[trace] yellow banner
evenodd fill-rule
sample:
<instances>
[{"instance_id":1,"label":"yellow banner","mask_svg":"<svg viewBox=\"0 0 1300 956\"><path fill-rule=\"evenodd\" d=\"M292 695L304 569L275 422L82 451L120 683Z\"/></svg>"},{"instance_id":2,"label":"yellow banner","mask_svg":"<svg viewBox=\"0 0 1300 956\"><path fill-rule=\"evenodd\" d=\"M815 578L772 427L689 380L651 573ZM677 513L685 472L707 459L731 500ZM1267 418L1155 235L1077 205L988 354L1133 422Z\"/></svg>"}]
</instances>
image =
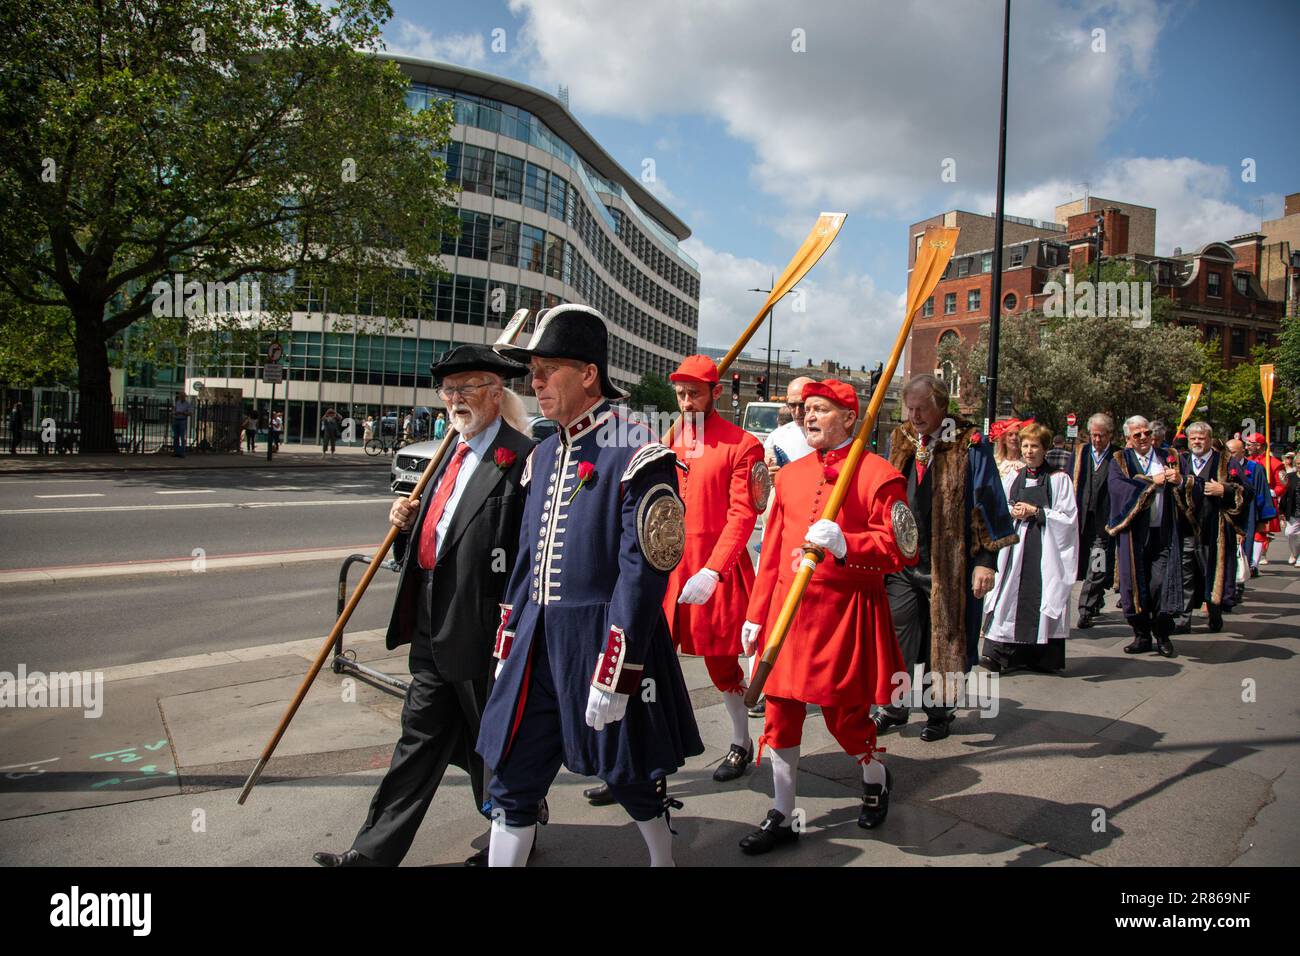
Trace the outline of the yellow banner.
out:
<instances>
[{"instance_id":1,"label":"yellow banner","mask_svg":"<svg viewBox=\"0 0 1300 956\"><path fill-rule=\"evenodd\" d=\"M1189 389L1189 392L1183 406L1178 427L1175 434L1181 433L1196 406L1203 389L1202 383L1192 383Z\"/></svg>"}]
</instances>

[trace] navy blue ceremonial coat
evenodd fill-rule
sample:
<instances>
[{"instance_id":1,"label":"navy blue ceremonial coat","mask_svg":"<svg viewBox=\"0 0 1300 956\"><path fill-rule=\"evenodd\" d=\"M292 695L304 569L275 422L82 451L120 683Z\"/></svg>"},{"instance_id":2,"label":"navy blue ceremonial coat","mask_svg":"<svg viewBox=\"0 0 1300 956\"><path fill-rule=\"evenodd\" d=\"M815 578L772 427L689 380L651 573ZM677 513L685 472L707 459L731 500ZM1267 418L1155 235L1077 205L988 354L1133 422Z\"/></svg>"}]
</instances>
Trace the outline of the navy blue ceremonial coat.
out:
<instances>
[{"instance_id":1,"label":"navy blue ceremonial coat","mask_svg":"<svg viewBox=\"0 0 1300 956\"><path fill-rule=\"evenodd\" d=\"M676 456L641 425L629 422L605 400L580 419L546 439L534 449L522 479L527 495L518 556L502 605L496 655L504 661L482 718L477 749L488 767L499 768L507 761L524 712L534 642L543 639L559 703L565 768L619 786L657 779L676 771L688 758L704 751L662 606L672 567L655 567L673 553L679 557L684 528L669 521L647 528L647 520L680 509ZM586 725L585 715L591 684L630 695L625 717L597 732ZM580 475L594 468L585 483Z\"/></svg>"},{"instance_id":2,"label":"navy blue ceremonial coat","mask_svg":"<svg viewBox=\"0 0 1300 956\"><path fill-rule=\"evenodd\" d=\"M1106 531L1115 537L1121 608L1126 617L1134 617L1147 610L1154 614L1176 615L1182 611L1184 598L1182 587L1181 536L1178 518L1177 488L1167 484L1159 487L1142 471L1135 450L1126 448L1116 452L1111 461L1109 476L1110 520ZM1155 494L1165 495L1162 510L1162 526L1168 529L1168 557L1165 577L1159 594L1150 594L1145 574L1134 574L1134 570L1143 568L1150 524L1149 506ZM1163 461L1169 460L1170 448L1152 451Z\"/></svg>"}]
</instances>

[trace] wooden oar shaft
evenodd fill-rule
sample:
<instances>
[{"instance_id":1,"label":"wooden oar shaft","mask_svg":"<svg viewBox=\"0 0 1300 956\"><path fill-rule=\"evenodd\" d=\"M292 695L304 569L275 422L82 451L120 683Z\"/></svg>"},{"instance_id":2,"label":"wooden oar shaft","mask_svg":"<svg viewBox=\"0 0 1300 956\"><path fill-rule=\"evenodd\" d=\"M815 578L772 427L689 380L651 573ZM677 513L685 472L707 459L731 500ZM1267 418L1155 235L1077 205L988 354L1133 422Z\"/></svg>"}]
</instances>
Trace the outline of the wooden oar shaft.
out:
<instances>
[{"instance_id":1,"label":"wooden oar shaft","mask_svg":"<svg viewBox=\"0 0 1300 956\"><path fill-rule=\"evenodd\" d=\"M238 797L239 805L243 805L275 750L342 632L392 546L399 532L398 527L390 526L389 530L353 591L351 596L322 645L308 672L301 683ZM433 474L459 433L453 428L449 427L442 441L407 499L412 504L418 503Z\"/></svg>"},{"instance_id":2,"label":"wooden oar shaft","mask_svg":"<svg viewBox=\"0 0 1300 956\"><path fill-rule=\"evenodd\" d=\"M922 244L924 255L917 258L902 325L867 408L860 421L848 454L822 514L822 519L833 520L837 517L865 450L867 439L873 429L911 330L916 315L925 299L932 293L955 247L957 229L932 229L927 229ZM801 601L813 574L824 555L820 549L805 548L792 584L765 644L762 656L755 670L745 697L746 704L751 707L757 704L768 676L780 652ZM945 234L944 246L932 247L931 240L940 238L939 233Z\"/></svg>"}]
</instances>

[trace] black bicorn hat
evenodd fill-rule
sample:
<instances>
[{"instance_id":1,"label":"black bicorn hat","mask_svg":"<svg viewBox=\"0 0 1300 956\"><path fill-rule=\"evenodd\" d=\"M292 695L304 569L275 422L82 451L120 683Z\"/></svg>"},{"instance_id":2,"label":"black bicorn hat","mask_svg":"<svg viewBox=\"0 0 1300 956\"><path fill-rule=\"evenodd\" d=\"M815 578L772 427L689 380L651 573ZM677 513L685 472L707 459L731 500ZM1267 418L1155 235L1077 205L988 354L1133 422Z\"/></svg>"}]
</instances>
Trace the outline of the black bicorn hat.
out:
<instances>
[{"instance_id":1,"label":"black bicorn hat","mask_svg":"<svg viewBox=\"0 0 1300 956\"><path fill-rule=\"evenodd\" d=\"M440 360L432 364L430 369L435 385L439 385L446 376L459 373L479 371L494 373L507 380L521 377L528 373L528 368L499 354L491 346L478 344L467 344L459 346L444 354Z\"/></svg>"},{"instance_id":2,"label":"black bicorn hat","mask_svg":"<svg viewBox=\"0 0 1300 956\"><path fill-rule=\"evenodd\" d=\"M615 386L608 373L608 333L605 318L597 311L587 306L575 304L564 304L542 312L528 347L497 345L498 354L515 361L526 363L534 357L565 358L595 364L599 371L602 393L606 398L617 399L627 398L627 393Z\"/></svg>"}]
</instances>

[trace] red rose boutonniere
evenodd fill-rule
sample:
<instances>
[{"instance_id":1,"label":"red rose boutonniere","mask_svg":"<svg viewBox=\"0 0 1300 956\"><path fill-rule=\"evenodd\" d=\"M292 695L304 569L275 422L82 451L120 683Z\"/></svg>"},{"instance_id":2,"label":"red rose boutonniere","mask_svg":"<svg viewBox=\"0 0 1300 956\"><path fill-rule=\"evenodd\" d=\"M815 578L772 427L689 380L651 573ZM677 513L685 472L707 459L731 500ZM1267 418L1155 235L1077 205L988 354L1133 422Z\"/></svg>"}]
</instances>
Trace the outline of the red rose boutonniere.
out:
<instances>
[{"instance_id":1,"label":"red rose boutonniere","mask_svg":"<svg viewBox=\"0 0 1300 956\"><path fill-rule=\"evenodd\" d=\"M979 444L982 439L981 433L978 430L971 433L969 438L970 444L974 445Z\"/></svg>"},{"instance_id":2,"label":"red rose boutonniere","mask_svg":"<svg viewBox=\"0 0 1300 956\"><path fill-rule=\"evenodd\" d=\"M579 462L577 470L578 483L567 502L571 503L576 495L583 487L592 483L596 480L596 474L594 466L591 462Z\"/></svg>"},{"instance_id":3,"label":"red rose boutonniere","mask_svg":"<svg viewBox=\"0 0 1300 956\"><path fill-rule=\"evenodd\" d=\"M1167 465L1171 468L1177 468L1179 460L1177 454L1170 454L1166 461Z\"/></svg>"},{"instance_id":4,"label":"red rose boutonniere","mask_svg":"<svg viewBox=\"0 0 1300 956\"><path fill-rule=\"evenodd\" d=\"M495 465L502 471L508 471L515 463L517 459L517 455L509 449L505 448L498 448L494 456Z\"/></svg>"}]
</instances>

